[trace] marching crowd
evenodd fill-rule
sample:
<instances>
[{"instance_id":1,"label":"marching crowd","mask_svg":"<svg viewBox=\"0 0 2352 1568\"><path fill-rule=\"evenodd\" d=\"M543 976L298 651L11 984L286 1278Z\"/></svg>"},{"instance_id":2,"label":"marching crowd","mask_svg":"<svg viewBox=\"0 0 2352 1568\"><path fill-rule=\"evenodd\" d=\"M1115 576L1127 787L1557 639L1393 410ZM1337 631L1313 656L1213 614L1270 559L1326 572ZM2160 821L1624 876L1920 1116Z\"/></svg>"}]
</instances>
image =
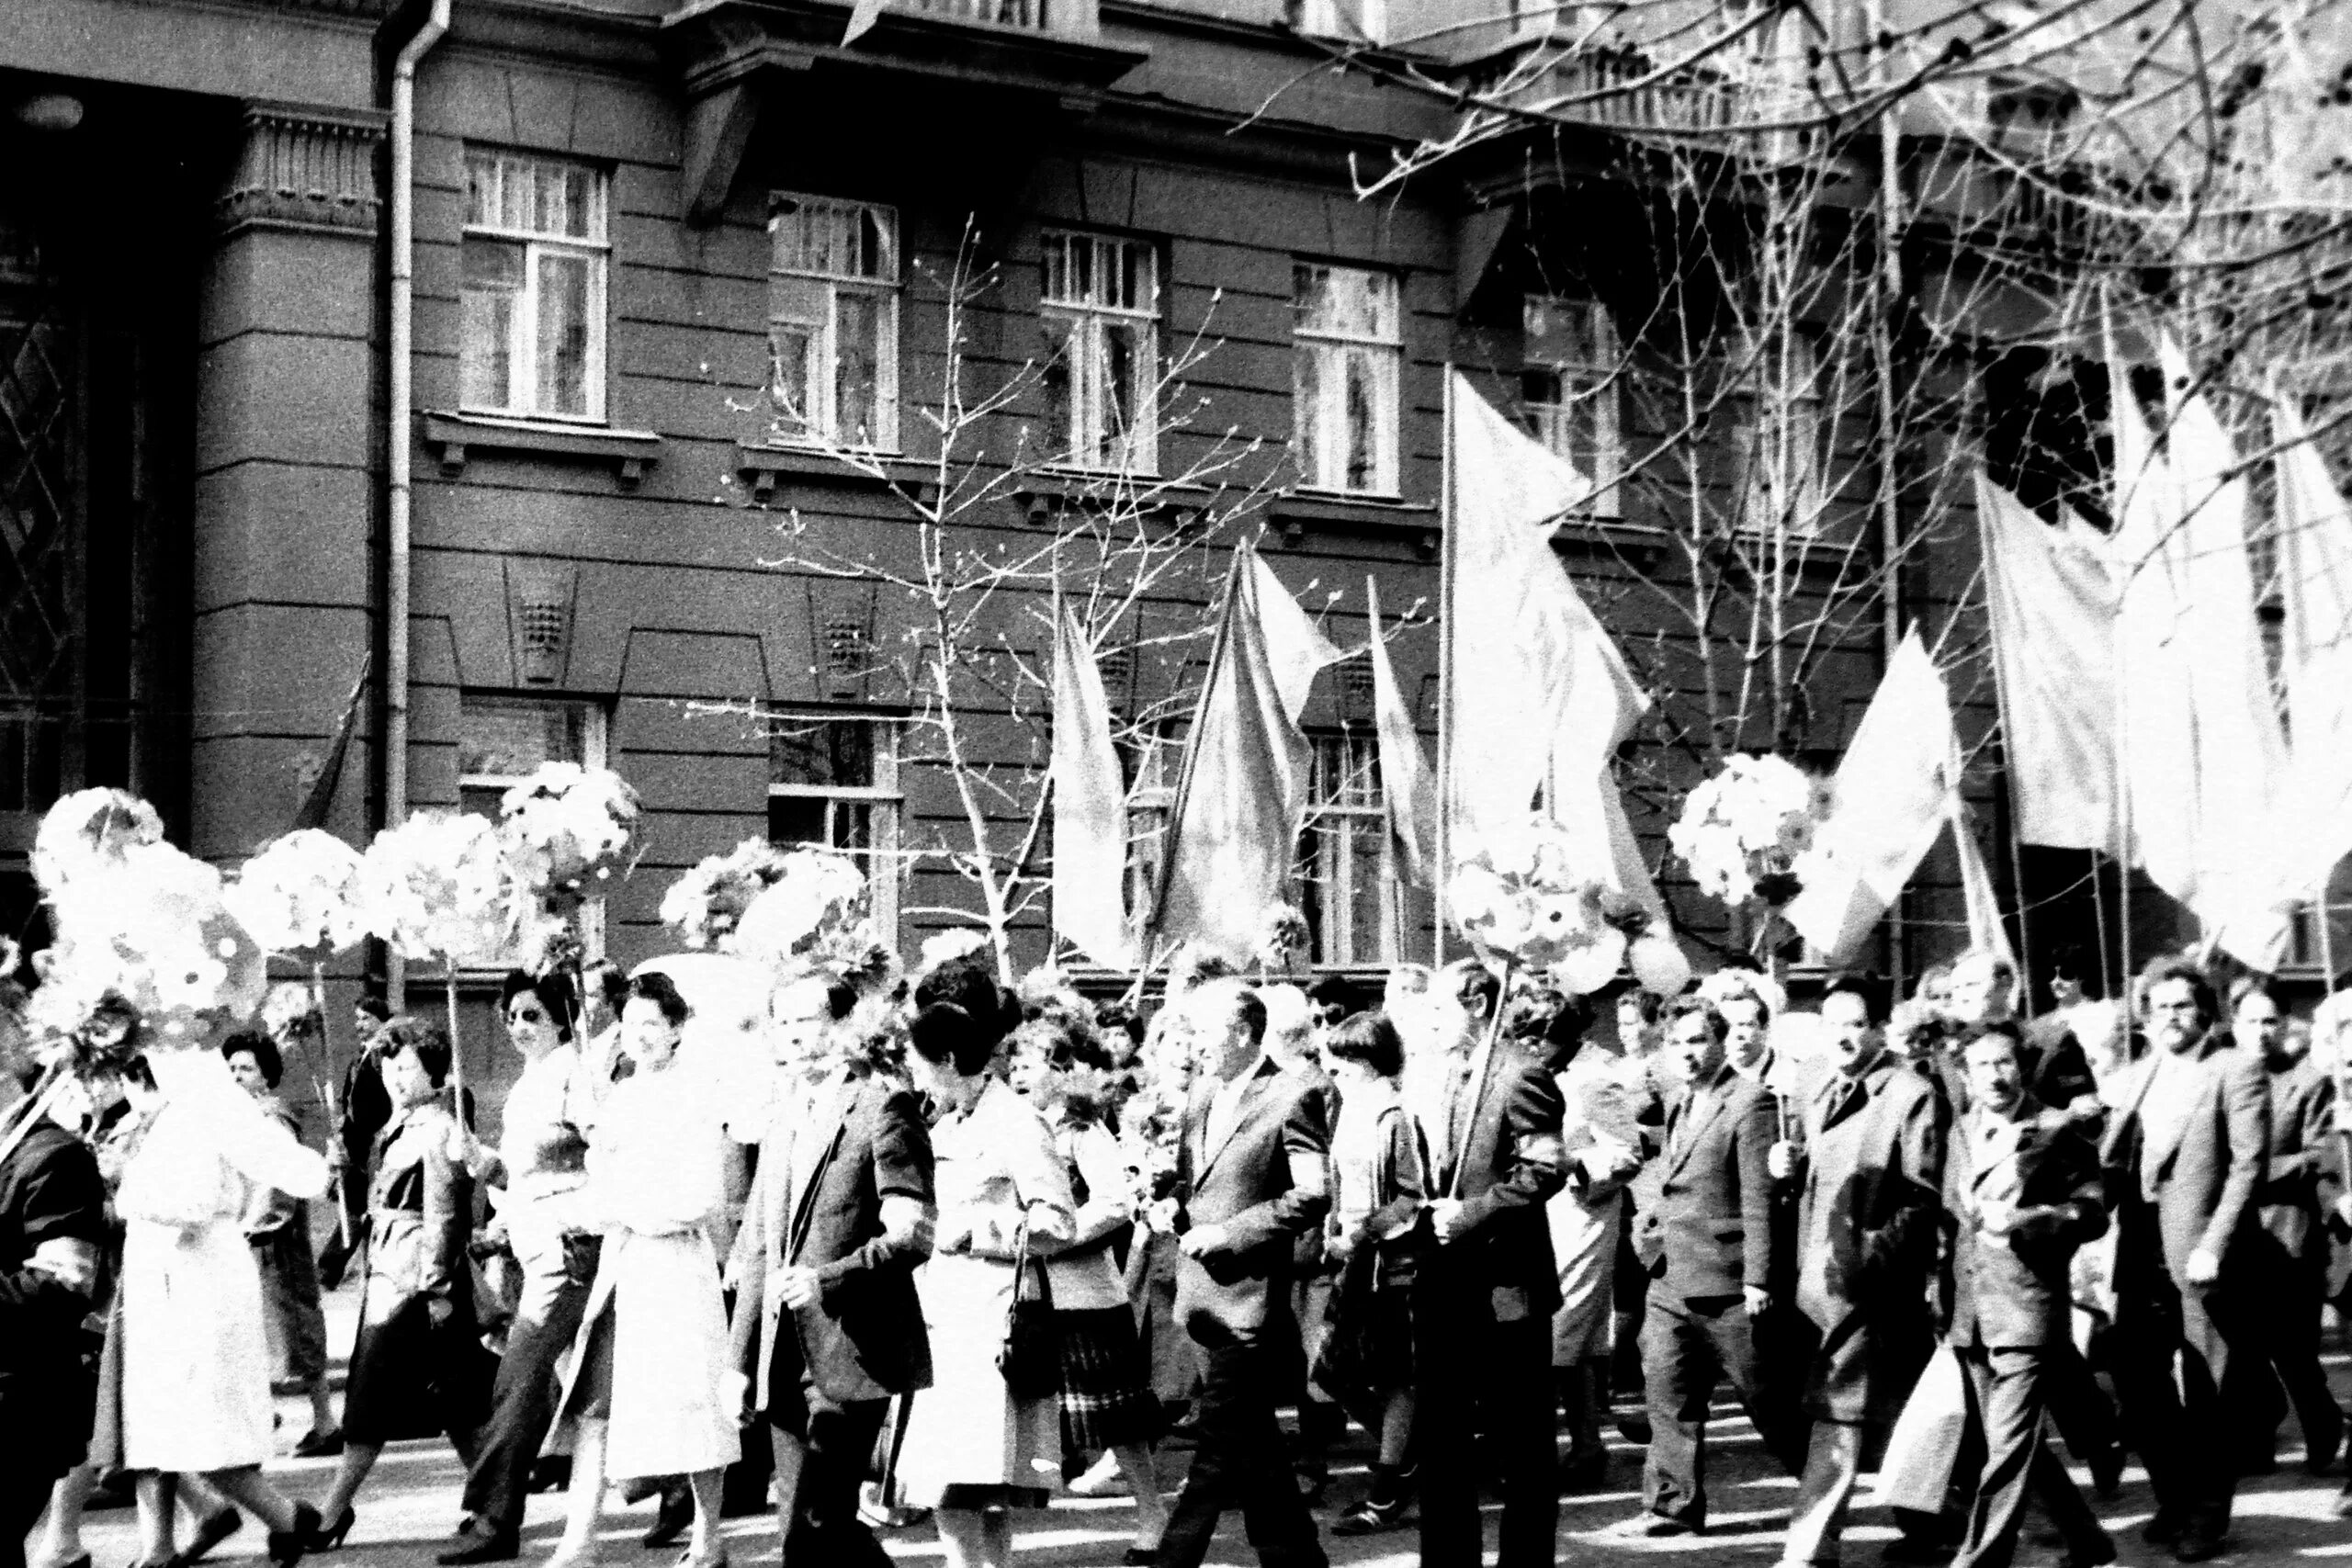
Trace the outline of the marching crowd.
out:
<instances>
[{"instance_id":1,"label":"marching crowd","mask_svg":"<svg viewBox=\"0 0 2352 1568\"><path fill-rule=\"evenodd\" d=\"M2127 1014L2061 974L2050 1010L2026 1020L2012 963L1981 952L1929 973L1900 1006L1873 977L1836 976L1804 1014L1761 972L1727 967L1681 995L1563 996L1475 960L1396 970L1382 993L1183 962L1150 1013L1088 1002L1049 971L1008 988L985 953L946 956L921 973L799 971L775 983L748 1036L768 1065L757 1093L694 1028L688 996L663 972L510 975L500 1012L520 1066L486 1143L439 1026L362 1004L364 1048L332 1095L333 1240L313 1254L315 1174L210 1109L209 1055L137 1045L86 1062L0 1152L0 1568L88 1568L81 1517L103 1487L134 1492L143 1568L185 1568L254 1519L278 1565L343 1546L386 1442L443 1433L468 1471L449 1567L515 1559L529 1493L566 1487L556 1568L595 1562L609 1483L662 1499L648 1545L686 1540L682 1568L722 1565L721 1517L766 1491L788 1565L885 1563L872 1519L930 1516L950 1568L1011 1562L1013 1516L1063 1493L1134 1495L1133 1562L1196 1568L1228 1511L1269 1568L1322 1564L1322 1537L1413 1529L1431 1568L1481 1562L1481 1489L1498 1493L1502 1568L1554 1562L1561 1495L1606 1485L1610 1415L1643 1446L1640 1529L1657 1537L1706 1529L1711 1401L1727 1384L1795 1485L1781 1562L1834 1564L1859 1474L1876 1470L1901 1531L1889 1560L2006 1568L2035 1511L2080 1568L2116 1557L2062 1450L2110 1497L2136 1453L2154 1496L2145 1540L2194 1562L2224 1550L2239 1478L2273 1468L2290 1415L2314 1473L2337 1456L2346 1425L2320 1367L2322 1324L2352 1231L2335 1100L2338 1009L2297 1021L2258 976L2216 987L2194 962L2160 959L2135 980ZM250 1032L219 1045L230 1077L285 1126L280 1078L318 1037ZM271 1476L273 1383L311 1402L297 1454L340 1457L322 1494L294 1498ZM360 1310L338 1414L320 1294L356 1269ZM1371 1455L1368 1486L1334 1494L1326 1456L1354 1425ZM1191 1452L1171 1501L1161 1493L1161 1449ZM22 1040L7 1044L10 1087L39 1070Z\"/></svg>"}]
</instances>

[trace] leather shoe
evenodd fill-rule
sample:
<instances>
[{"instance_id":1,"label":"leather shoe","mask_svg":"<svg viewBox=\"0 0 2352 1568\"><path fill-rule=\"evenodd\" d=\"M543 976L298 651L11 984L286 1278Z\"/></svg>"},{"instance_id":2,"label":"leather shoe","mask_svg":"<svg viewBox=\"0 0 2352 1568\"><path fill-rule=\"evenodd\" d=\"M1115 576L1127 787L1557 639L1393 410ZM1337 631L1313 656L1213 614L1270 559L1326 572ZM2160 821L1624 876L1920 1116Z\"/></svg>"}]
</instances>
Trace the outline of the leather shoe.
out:
<instances>
[{"instance_id":1,"label":"leather shoe","mask_svg":"<svg viewBox=\"0 0 2352 1568\"><path fill-rule=\"evenodd\" d=\"M222 1508L200 1520L187 1546L177 1554L182 1563L192 1564L199 1562L242 1528L243 1518L234 1506Z\"/></svg>"},{"instance_id":2,"label":"leather shoe","mask_svg":"<svg viewBox=\"0 0 2352 1568\"><path fill-rule=\"evenodd\" d=\"M463 1544L439 1553L435 1560L443 1568L465 1568L469 1565L512 1561L519 1556L519 1540L516 1536L477 1531Z\"/></svg>"},{"instance_id":3,"label":"leather shoe","mask_svg":"<svg viewBox=\"0 0 2352 1568\"><path fill-rule=\"evenodd\" d=\"M2059 1559L2058 1568L2106 1568L2117 1560L2117 1552L2112 1540L2102 1533L2098 1542L2078 1551L2070 1550Z\"/></svg>"},{"instance_id":4,"label":"leather shoe","mask_svg":"<svg viewBox=\"0 0 2352 1568\"><path fill-rule=\"evenodd\" d=\"M2174 1547L2181 1541L2188 1530L2187 1521L2177 1514L2159 1507L2155 1514L2141 1529L2141 1539L2148 1544L2166 1548Z\"/></svg>"},{"instance_id":5,"label":"leather shoe","mask_svg":"<svg viewBox=\"0 0 2352 1568\"><path fill-rule=\"evenodd\" d=\"M2182 1562L2202 1562L2222 1555L2226 1548L2226 1538L2219 1532L2208 1529L2193 1529L2186 1532L2178 1543L2172 1549L2175 1559Z\"/></svg>"},{"instance_id":6,"label":"leather shoe","mask_svg":"<svg viewBox=\"0 0 2352 1568\"><path fill-rule=\"evenodd\" d=\"M2341 1450L2345 1435L2345 1423L2340 1414L2319 1440L2308 1442L2305 1469L2311 1474L2324 1473Z\"/></svg>"},{"instance_id":7,"label":"leather shoe","mask_svg":"<svg viewBox=\"0 0 2352 1568\"><path fill-rule=\"evenodd\" d=\"M2122 1478L2128 1459L2127 1451L2119 1444L2091 1455L2089 1465L2094 1493L2101 1501L2112 1501L2120 1494Z\"/></svg>"},{"instance_id":8,"label":"leather shoe","mask_svg":"<svg viewBox=\"0 0 2352 1568\"><path fill-rule=\"evenodd\" d=\"M641 1538L640 1545L650 1549L666 1548L682 1539L694 1523L695 1505L692 1491L684 1485L662 1488L660 1506L653 1523Z\"/></svg>"},{"instance_id":9,"label":"leather shoe","mask_svg":"<svg viewBox=\"0 0 2352 1568\"><path fill-rule=\"evenodd\" d=\"M1661 1516L1651 1516L1644 1520L1640 1533L1646 1538L1657 1539L1702 1534L1704 1527Z\"/></svg>"}]
</instances>

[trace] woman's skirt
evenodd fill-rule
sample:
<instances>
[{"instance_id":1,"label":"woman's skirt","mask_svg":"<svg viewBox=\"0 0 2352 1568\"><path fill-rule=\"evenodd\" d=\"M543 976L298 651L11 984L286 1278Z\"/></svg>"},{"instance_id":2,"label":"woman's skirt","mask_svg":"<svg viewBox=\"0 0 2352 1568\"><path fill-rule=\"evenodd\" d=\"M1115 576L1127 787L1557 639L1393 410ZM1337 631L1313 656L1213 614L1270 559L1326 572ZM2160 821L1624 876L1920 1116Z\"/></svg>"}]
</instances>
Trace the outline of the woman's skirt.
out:
<instances>
[{"instance_id":1,"label":"woman's skirt","mask_svg":"<svg viewBox=\"0 0 2352 1568\"><path fill-rule=\"evenodd\" d=\"M429 1296L400 1293L383 1280L370 1277L364 1286L361 1319L350 1360L342 1426L347 1441L372 1445L445 1433L455 1442L467 1438L489 1417L496 1364L477 1339L469 1298L456 1301L449 1320L436 1326L431 1319Z\"/></svg>"},{"instance_id":2,"label":"woman's skirt","mask_svg":"<svg viewBox=\"0 0 2352 1568\"><path fill-rule=\"evenodd\" d=\"M1315 1381L1342 1406L1356 1414L1374 1410L1381 1395L1416 1383L1411 1279L1383 1278L1377 1250L1367 1247L1351 1258L1342 1272L1334 1297L1331 1324L1314 1370Z\"/></svg>"},{"instance_id":3,"label":"woman's skirt","mask_svg":"<svg viewBox=\"0 0 2352 1568\"><path fill-rule=\"evenodd\" d=\"M1059 1402L1052 1397L1020 1401L1011 1395L998 1369L1013 1275L1011 1263L951 1255L933 1257L917 1277L933 1352L933 1383L910 1396L906 1432L896 1470L902 1497L910 1506L959 1509L1044 1506L1060 1471Z\"/></svg>"},{"instance_id":4,"label":"woman's skirt","mask_svg":"<svg viewBox=\"0 0 2352 1568\"><path fill-rule=\"evenodd\" d=\"M1123 1446L1153 1442L1162 1434L1165 1423L1160 1403L1148 1385L1148 1371L1131 1306L1120 1304L1102 1308L1057 1311L1055 1320L1060 1345L1060 1435L1065 1453L1105 1450Z\"/></svg>"}]
</instances>

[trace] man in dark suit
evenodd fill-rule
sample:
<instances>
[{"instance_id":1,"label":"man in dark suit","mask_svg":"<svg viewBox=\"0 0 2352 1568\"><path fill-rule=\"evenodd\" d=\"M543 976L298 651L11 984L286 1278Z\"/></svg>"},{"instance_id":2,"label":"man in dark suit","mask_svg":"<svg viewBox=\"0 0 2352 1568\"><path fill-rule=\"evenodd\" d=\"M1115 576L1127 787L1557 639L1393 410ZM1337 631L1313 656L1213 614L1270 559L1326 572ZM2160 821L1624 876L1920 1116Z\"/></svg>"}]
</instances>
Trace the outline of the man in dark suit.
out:
<instances>
[{"instance_id":1,"label":"man in dark suit","mask_svg":"<svg viewBox=\"0 0 2352 1568\"><path fill-rule=\"evenodd\" d=\"M1760 1402L1751 1323L1770 1309L1771 1183L1767 1162L1778 1133L1772 1096L1725 1064L1725 1022L1708 1002L1686 997L1668 1005L1664 1057L1689 1088L1668 1116L1657 1201L1639 1220L1636 1252L1653 1277L1642 1342L1652 1434L1643 1477L1647 1534L1668 1536L1704 1529L1706 1506L1703 1480L1704 1423L1717 1382L1729 1380L1772 1455L1792 1472L1803 1465L1804 1438L1792 1413Z\"/></svg>"},{"instance_id":2,"label":"man in dark suit","mask_svg":"<svg viewBox=\"0 0 2352 1568\"><path fill-rule=\"evenodd\" d=\"M2081 1129L2042 1116L2043 1109L2025 1087L2024 1043L2017 1024L2005 1021L1977 1027L1961 1050L1972 1109L1955 1122L1947 1152L1941 1194L1944 1245L1937 1316L1973 1384L1986 1450L1955 1568L2007 1568L2014 1555L2029 1491L2065 1539L2071 1568L2086 1568L2113 1561L2113 1545L2041 1436L2047 1398L2041 1372L2052 1351L2071 1348L2070 1262L2078 1247L2101 1235L2107 1225L2096 1146Z\"/></svg>"},{"instance_id":3,"label":"man in dark suit","mask_svg":"<svg viewBox=\"0 0 2352 1568\"><path fill-rule=\"evenodd\" d=\"M1931 1083L1897 1062L1883 1045L1889 998L1876 980L1840 976L1826 990L1820 1012L1834 1069L1815 1090L1805 1110L1797 1241L1797 1303L1821 1337L1810 1365L1804 1399L1812 1431L1782 1558L1787 1564L1834 1562L1849 1502L1868 1448L1883 1442L1932 1348L1927 1288L1934 1261L1945 1130L1941 1101ZM1792 1153L1784 1149L1773 1162L1784 1168Z\"/></svg>"},{"instance_id":4,"label":"man in dark suit","mask_svg":"<svg viewBox=\"0 0 2352 1568\"><path fill-rule=\"evenodd\" d=\"M2259 1054L2267 1077L2271 1131L2262 1179L2256 1190L2257 1227L2249 1235L2263 1320L2258 1340L2277 1385L2257 1379L2265 1419L2249 1435L2248 1468L2257 1472L2274 1469L2277 1428L2282 1403L2291 1405L2304 1438L2308 1470L2324 1472L2341 1447L2346 1425L2320 1363L2320 1325L2329 1258L2329 1229L2344 1190L2341 1146L2335 1126L2335 1093L2331 1077L2314 1068L2286 1029L2282 1006L2268 984L2248 975L2231 987L2233 1031L2237 1049Z\"/></svg>"},{"instance_id":5,"label":"man in dark suit","mask_svg":"<svg viewBox=\"0 0 2352 1568\"><path fill-rule=\"evenodd\" d=\"M1474 1568L1482 1561L1475 1438L1482 1409L1501 1470L1500 1568L1554 1563L1558 1502L1550 1344L1551 1319L1561 1300L1544 1204L1566 1184L1562 1093L1543 1062L1491 1028L1502 985L1491 968L1466 959L1442 970L1435 994L1450 1002L1438 1125L1423 1128L1431 1156L1430 1217L1436 1250L1416 1278L1414 1299L1417 1387L1415 1446L1420 1456L1420 1559L1427 1568Z\"/></svg>"},{"instance_id":6,"label":"man in dark suit","mask_svg":"<svg viewBox=\"0 0 2352 1568\"><path fill-rule=\"evenodd\" d=\"M2129 1201L2119 1204L2113 1370L2125 1422L2147 1465L2158 1508L2142 1535L2185 1562L2207 1561L2224 1550L2245 1435L2252 1425L2245 1391L2248 1370L2259 1361L2257 1288L2245 1272L2269 1131L2267 1088L2261 1060L2215 1033L2216 998L2201 969L2185 960L2166 959L2151 965L2140 983L2140 1005L2152 1045L2130 1109L2109 1131L2106 1151Z\"/></svg>"},{"instance_id":7,"label":"man in dark suit","mask_svg":"<svg viewBox=\"0 0 2352 1568\"><path fill-rule=\"evenodd\" d=\"M1197 1448L1162 1539L1159 1562L1166 1568L1200 1568L1222 1513L1238 1506L1261 1562L1271 1568L1324 1568L1327 1560L1284 1450L1275 1414L1283 1350L1295 1325L1285 1323L1296 1238L1320 1223L1328 1209L1329 1134L1313 1087L1264 1053L1265 1009L1252 989L1229 977L1204 984L1184 999L1200 1071L1180 1143L1177 1180L1165 1226L1181 1234L1175 1316L1197 1347L1203 1372L1193 1416Z\"/></svg>"},{"instance_id":8,"label":"man in dark suit","mask_svg":"<svg viewBox=\"0 0 2352 1568\"><path fill-rule=\"evenodd\" d=\"M932 1153L921 1104L912 1091L867 1072L841 1048L838 1025L854 998L841 981L807 978L780 987L772 999L770 1034L782 1080L728 1269L737 1292L733 1325L739 1361L751 1374L752 1403L772 1427L778 1521L785 1568L888 1563L888 1555L857 1517L858 1488L891 1397L930 1385L932 1359L913 1270L930 1254L935 1213Z\"/></svg>"}]
</instances>

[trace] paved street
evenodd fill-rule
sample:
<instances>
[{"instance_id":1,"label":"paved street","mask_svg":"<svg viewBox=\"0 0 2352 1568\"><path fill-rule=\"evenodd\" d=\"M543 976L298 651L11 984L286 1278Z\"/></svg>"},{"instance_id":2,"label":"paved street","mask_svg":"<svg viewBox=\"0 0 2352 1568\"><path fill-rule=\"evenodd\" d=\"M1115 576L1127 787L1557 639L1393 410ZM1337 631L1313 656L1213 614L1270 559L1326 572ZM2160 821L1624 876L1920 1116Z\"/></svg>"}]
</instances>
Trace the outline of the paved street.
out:
<instances>
[{"instance_id":1,"label":"paved street","mask_svg":"<svg viewBox=\"0 0 2352 1568\"><path fill-rule=\"evenodd\" d=\"M1771 1469L1743 1418L1727 1410L1712 1434L1711 1529L1703 1538L1649 1541L1637 1533L1639 1450L1620 1442L1613 1459L1611 1491L1564 1498L1561 1562L1573 1565L1631 1553L1657 1560L1660 1568L1772 1563L1793 1482ZM460 1470L444 1443L409 1443L391 1448L359 1501L357 1524L337 1561L341 1568L420 1568L456 1525ZM2257 1564L2352 1558L2352 1522L2337 1522L2330 1511L2343 1469L2322 1480L2304 1475L2291 1441L2282 1448L2280 1473L2256 1481L2242 1494L2231 1563ZM1123 1498L1059 1501L1046 1513L1023 1517L1017 1534L1021 1568L1090 1568L1116 1562L1131 1536L1133 1506ZM2143 1546L2135 1532L2151 1509L2143 1473L2134 1468L2119 1500L2100 1506L2126 1568L2170 1564L2169 1554ZM667 1568L675 1551L647 1552L636 1543L653 1514L651 1502L607 1514L606 1561L616 1568ZM95 1568L127 1568L136 1556L130 1514L124 1510L92 1514L86 1536ZM1391 1535L1328 1542L1335 1563L1406 1566L1417 1558L1410 1529ZM1884 1509L1863 1507L1848 1534L1847 1562L1864 1566L1894 1534ZM765 1518L729 1520L733 1560L745 1568L775 1558L774 1532ZM524 1564L546 1556L560 1529L562 1497L542 1494L531 1500ZM273 1468L282 1483L313 1499L326 1490L334 1461L286 1461ZM891 1553L910 1564L937 1564L941 1551L928 1524L890 1533ZM1332 1502L1351 1502L1364 1483L1360 1433L1334 1477ZM1210 1562L1240 1565L1254 1562L1236 1517L1230 1517ZM250 1524L211 1561L258 1559L263 1542ZM2056 1562L2058 1548L2029 1544L2018 1559L2022 1568ZM350 1306L340 1300L332 1317L336 1344L349 1344ZM2339 1356L2335 1364L2339 1400L2352 1394L2352 1368ZM282 1403L288 1442L300 1430L304 1407ZM1170 1491L1181 1478L1182 1458L1168 1461Z\"/></svg>"}]
</instances>

